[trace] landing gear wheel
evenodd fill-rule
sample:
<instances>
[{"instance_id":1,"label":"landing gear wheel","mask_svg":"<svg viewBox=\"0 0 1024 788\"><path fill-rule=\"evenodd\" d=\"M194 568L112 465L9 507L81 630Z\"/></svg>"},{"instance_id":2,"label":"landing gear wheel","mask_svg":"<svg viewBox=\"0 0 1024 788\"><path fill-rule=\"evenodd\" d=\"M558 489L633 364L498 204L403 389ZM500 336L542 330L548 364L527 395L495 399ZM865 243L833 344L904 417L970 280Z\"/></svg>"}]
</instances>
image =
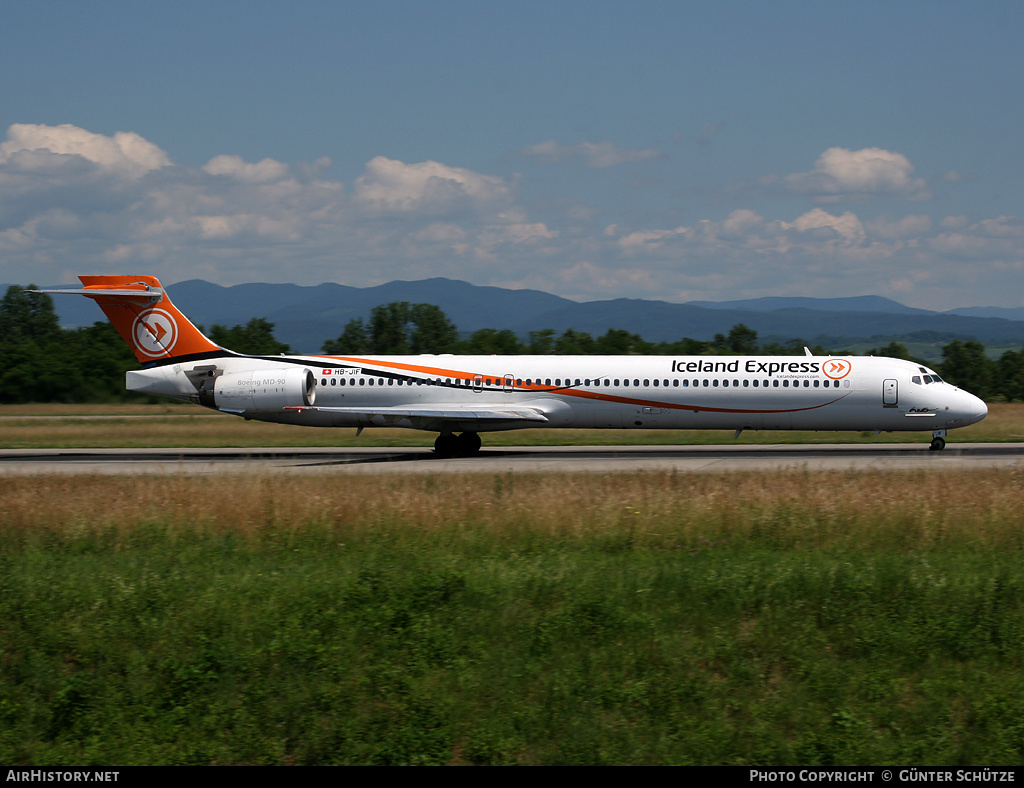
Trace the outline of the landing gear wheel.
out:
<instances>
[{"instance_id":1,"label":"landing gear wheel","mask_svg":"<svg viewBox=\"0 0 1024 788\"><path fill-rule=\"evenodd\" d=\"M458 455L458 438L453 434L442 434L435 439L434 450L437 455L444 457L450 457Z\"/></svg>"},{"instance_id":2,"label":"landing gear wheel","mask_svg":"<svg viewBox=\"0 0 1024 788\"><path fill-rule=\"evenodd\" d=\"M444 457L464 457L471 456L477 453L481 447L482 442L478 434L474 432L464 432L459 435L448 434L439 435L435 441L434 448L435 453Z\"/></svg>"},{"instance_id":3,"label":"landing gear wheel","mask_svg":"<svg viewBox=\"0 0 1024 788\"><path fill-rule=\"evenodd\" d=\"M940 437L936 437L931 440L930 446L930 450L935 451L942 451L945 447L945 440Z\"/></svg>"},{"instance_id":4,"label":"landing gear wheel","mask_svg":"<svg viewBox=\"0 0 1024 788\"><path fill-rule=\"evenodd\" d=\"M482 443L481 439L477 433L473 432L464 432L459 435L457 440L459 456L470 456L476 454L480 450Z\"/></svg>"}]
</instances>

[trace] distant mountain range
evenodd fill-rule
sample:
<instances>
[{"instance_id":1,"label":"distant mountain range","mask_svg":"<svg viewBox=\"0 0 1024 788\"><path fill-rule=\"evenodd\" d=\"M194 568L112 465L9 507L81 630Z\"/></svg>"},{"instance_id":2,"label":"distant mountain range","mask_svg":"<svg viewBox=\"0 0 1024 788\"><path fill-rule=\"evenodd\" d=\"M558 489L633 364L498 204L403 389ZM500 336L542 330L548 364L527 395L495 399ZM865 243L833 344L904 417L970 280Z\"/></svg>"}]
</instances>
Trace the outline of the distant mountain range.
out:
<instances>
[{"instance_id":1,"label":"distant mountain range","mask_svg":"<svg viewBox=\"0 0 1024 788\"><path fill-rule=\"evenodd\" d=\"M674 303L653 300L621 299L580 303L539 291L477 286L458 280L434 278L418 281L395 281L365 289L330 283L306 287L287 284L246 284L224 287L201 280L190 280L167 287L174 302L196 325L238 325L260 316L275 324L275 336L298 352L317 352L324 341L338 337L349 319L368 316L374 306L395 301L436 304L466 335L482 328L510 329L525 337L529 331L550 328L560 333L569 327L599 336L611 328L624 329L652 341L673 341L686 337L706 341L742 322L757 331L762 341L798 338L830 347L860 340L879 344L915 337L927 342L973 339L992 346L1024 346L1024 308L971 307L939 312L912 308L880 296L826 299L799 297L772 297L738 301ZM82 326L104 318L97 307L84 298L56 297L55 302L63 326Z\"/></svg>"}]
</instances>

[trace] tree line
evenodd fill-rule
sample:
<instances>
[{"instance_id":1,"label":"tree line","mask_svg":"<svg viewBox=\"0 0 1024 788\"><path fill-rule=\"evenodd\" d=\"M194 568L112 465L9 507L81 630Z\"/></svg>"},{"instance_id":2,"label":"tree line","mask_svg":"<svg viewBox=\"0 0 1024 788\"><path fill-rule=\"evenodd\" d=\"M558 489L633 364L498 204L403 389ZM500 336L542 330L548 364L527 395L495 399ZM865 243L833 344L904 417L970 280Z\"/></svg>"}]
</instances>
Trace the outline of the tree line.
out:
<instances>
[{"instance_id":1,"label":"tree line","mask_svg":"<svg viewBox=\"0 0 1024 788\"><path fill-rule=\"evenodd\" d=\"M463 337L454 324L437 305L394 302L372 308L369 317L350 320L337 338L324 343L320 352L333 355L443 353L474 355L723 355L732 354L803 355L804 340L760 343L757 332L741 323L708 341L683 338L674 342L650 342L624 329L610 329L599 337L571 328L559 333L550 328L530 332L525 339L510 330L485 328ZM61 329L50 295L24 293L25 288L10 286L0 303L0 403L158 401L124 389L124 372L139 367L132 353L107 320L84 328ZM954 340L942 348L943 362L937 366L915 358L898 342L870 350L866 354L908 359L936 369L944 379L989 401L1024 401L1024 350L1004 352L997 361L989 358L983 344L972 340ZM288 354L290 347L274 338L274 323L255 317L246 324L227 327L215 324L205 333L217 344L241 353L260 355ZM816 344L811 351L822 356L830 351Z\"/></svg>"},{"instance_id":2,"label":"tree line","mask_svg":"<svg viewBox=\"0 0 1024 788\"><path fill-rule=\"evenodd\" d=\"M99 321L87 327L65 329L61 327L50 295L24 293L29 287L11 286L0 301L0 403L55 402L156 402L162 399L125 390L125 372L140 366L131 351L109 321ZM245 325L229 328L214 324L206 334L217 344L243 352L270 355L288 352L288 346L273 337L273 324L261 318L255 318Z\"/></svg>"}]
</instances>

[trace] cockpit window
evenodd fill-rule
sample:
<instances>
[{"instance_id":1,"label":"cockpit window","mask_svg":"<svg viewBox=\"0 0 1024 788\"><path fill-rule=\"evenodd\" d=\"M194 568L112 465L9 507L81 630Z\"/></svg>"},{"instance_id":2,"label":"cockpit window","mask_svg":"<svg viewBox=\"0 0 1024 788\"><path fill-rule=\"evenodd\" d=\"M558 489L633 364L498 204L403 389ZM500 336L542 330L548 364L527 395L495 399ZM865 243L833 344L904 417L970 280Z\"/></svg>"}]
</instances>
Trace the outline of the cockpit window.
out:
<instances>
[{"instance_id":1,"label":"cockpit window","mask_svg":"<svg viewBox=\"0 0 1024 788\"><path fill-rule=\"evenodd\" d=\"M922 382L921 376L917 375L913 376L912 377L912 382L916 384L921 384Z\"/></svg>"}]
</instances>

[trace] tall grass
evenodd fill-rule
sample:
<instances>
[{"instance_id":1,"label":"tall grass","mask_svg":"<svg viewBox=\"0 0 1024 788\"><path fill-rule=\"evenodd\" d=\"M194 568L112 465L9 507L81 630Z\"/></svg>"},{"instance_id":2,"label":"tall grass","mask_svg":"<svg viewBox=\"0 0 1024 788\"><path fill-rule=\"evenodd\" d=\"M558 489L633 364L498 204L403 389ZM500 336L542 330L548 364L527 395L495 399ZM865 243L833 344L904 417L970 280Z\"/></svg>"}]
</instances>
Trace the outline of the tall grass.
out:
<instances>
[{"instance_id":1,"label":"tall grass","mask_svg":"<svg viewBox=\"0 0 1024 788\"><path fill-rule=\"evenodd\" d=\"M1020 471L977 474L835 474L798 472L688 476L675 474L436 476L370 479L247 476L202 478L1 478L0 490L0 762L11 764L254 763L461 763L1006 764L1024 755L1022 651L1024 644L1024 537Z\"/></svg>"}]
</instances>

